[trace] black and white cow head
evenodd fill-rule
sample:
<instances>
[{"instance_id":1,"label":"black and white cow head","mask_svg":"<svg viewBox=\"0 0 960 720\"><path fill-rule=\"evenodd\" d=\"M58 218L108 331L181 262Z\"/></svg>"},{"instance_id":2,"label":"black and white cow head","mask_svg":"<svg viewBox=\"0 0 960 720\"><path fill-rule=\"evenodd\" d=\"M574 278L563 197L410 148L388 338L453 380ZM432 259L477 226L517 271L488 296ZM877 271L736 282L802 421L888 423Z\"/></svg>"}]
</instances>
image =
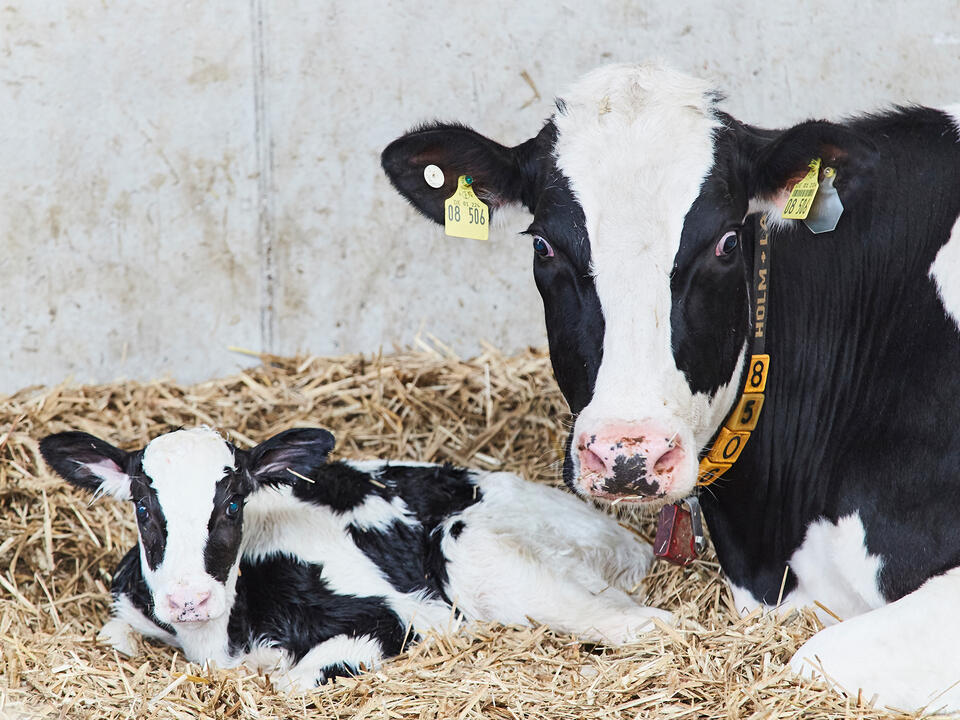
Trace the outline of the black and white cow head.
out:
<instances>
[{"instance_id":1,"label":"black and white cow head","mask_svg":"<svg viewBox=\"0 0 960 720\"><path fill-rule=\"evenodd\" d=\"M326 459L335 442L333 436L323 429L298 429L286 431L247 451L236 448L211 429L199 428L172 432L155 438L144 449L128 453L84 432L66 432L48 436L41 441L41 451L48 464L67 481L98 496L107 495L132 502L135 509L143 575L152 595L155 617L168 625L194 624L222 617L232 606L241 550L244 503L248 495L264 485L292 484L298 478L293 473L309 477Z\"/></svg>"},{"instance_id":2,"label":"black and white cow head","mask_svg":"<svg viewBox=\"0 0 960 720\"><path fill-rule=\"evenodd\" d=\"M591 72L557 102L557 111L534 138L509 149L461 125L428 124L392 142L381 155L384 168L397 190L433 221L443 222L444 200L455 192L458 175L471 175L476 193L495 210L519 202L535 214L526 234L533 237L535 281L543 299L551 358L557 382L577 418L568 443L563 479L576 491L606 499L671 500L688 495L697 480L698 458L737 399L750 329L749 285L753 252L753 229L746 215L785 204L789 188L804 175L814 156L840 169L835 184L849 204L871 161L869 149L841 125L811 121L781 133L757 130L734 120L717 108L718 95L701 81L658 66L616 65ZM436 164L444 172L445 184L435 189L424 181L424 168Z\"/></svg>"}]
</instances>

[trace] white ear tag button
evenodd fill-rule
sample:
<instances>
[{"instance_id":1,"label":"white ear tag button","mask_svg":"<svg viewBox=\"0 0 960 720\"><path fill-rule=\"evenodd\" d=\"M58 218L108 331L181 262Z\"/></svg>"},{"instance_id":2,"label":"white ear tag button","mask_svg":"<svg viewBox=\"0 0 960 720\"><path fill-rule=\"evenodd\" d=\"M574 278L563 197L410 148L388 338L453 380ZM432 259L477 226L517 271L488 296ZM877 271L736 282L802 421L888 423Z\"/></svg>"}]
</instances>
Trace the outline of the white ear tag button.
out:
<instances>
[{"instance_id":1,"label":"white ear tag button","mask_svg":"<svg viewBox=\"0 0 960 720\"><path fill-rule=\"evenodd\" d=\"M436 165L430 164L425 167L423 172L425 181L428 185L434 188L439 188L443 186L445 179L443 171Z\"/></svg>"},{"instance_id":2,"label":"white ear tag button","mask_svg":"<svg viewBox=\"0 0 960 720\"><path fill-rule=\"evenodd\" d=\"M836 176L836 171L831 167L826 167L823 172L823 178L818 191L814 199L808 215L803 221L810 231L817 234L833 231L836 227L844 209L836 189L833 184Z\"/></svg>"}]
</instances>

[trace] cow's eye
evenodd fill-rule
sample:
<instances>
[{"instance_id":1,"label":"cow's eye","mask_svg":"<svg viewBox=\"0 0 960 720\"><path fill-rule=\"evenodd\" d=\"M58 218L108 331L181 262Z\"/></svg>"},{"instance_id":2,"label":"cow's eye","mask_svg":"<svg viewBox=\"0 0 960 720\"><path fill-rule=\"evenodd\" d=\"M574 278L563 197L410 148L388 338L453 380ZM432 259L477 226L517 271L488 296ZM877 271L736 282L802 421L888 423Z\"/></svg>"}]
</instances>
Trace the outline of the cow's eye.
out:
<instances>
[{"instance_id":1,"label":"cow's eye","mask_svg":"<svg viewBox=\"0 0 960 720\"><path fill-rule=\"evenodd\" d=\"M545 258L554 257L554 251L551 245L541 236L533 236L533 247L536 253L540 257Z\"/></svg>"},{"instance_id":2,"label":"cow's eye","mask_svg":"<svg viewBox=\"0 0 960 720\"><path fill-rule=\"evenodd\" d=\"M720 257L728 255L734 251L738 244L738 235L736 231L729 231L723 234L717 243L715 250L715 256Z\"/></svg>"},{"instance_id":3,"label":"cow's eye","mask_svg":"<svg viewBox=\"0 0 960 720\"><path fill-rule=\"evenodd\" d=\"M241 506L239 500L233 499L227 506L225 510L225 515L230 518L233 518L237 516L239 512Z\"/></svg>"},{"instance_id":4,"label":"cow's eye","mask_svg":"<svg viewBox=\"0 0 960 720\"><path fill-rule=\"evenodd\" d=\"M141 503L136 506L136 514L138 521L142 522L148 519L149 515L149 509L143 504Z\"/></svg>"}]
</instances>

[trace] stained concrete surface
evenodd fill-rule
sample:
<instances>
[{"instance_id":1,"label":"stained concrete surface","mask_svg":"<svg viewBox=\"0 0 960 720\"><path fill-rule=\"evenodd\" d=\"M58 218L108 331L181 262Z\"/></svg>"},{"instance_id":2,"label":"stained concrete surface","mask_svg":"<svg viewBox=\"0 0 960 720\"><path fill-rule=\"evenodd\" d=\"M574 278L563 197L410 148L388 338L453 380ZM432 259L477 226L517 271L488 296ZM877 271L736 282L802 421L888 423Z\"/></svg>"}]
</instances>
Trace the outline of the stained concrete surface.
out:
<instances>
[{"instance_id":1,"label":"stained concrete surface","mask_svg":"<svg viewBox=\"0 0 960 720\"><path fill-rule=\"evenodd\" d=\"M229 372L253 361L228 347L275 352L345 353L409 344L419 332L433 334L462 354L474 353L484 339L507 350L545 342L540 301L532 281L530 243L514 233L524 227L521 215L486 242L446 238L395 195L378 167L379 152L390 140L423 118L460 119L511 145L532 136L551 111L553 98L581 74L601 63L659 58L712 79L729 97L725 107L744 120L776 127L813 115L832 118L893 103L946 104L960 100L960 10L954 1L836 3L828 0L697 2L412 2L269 0L148 3L9 0L0 10L0 393L31 384L164 376L193 381Z\"/></svg>"}]
</instances>

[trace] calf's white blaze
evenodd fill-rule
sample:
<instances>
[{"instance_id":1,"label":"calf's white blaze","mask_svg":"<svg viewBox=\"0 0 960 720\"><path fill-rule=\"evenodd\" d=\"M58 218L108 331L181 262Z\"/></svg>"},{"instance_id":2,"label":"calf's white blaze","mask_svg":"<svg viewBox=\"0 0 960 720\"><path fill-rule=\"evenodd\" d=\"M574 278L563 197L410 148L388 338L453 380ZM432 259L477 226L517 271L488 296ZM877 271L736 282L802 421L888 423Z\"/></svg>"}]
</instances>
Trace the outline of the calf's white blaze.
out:
<instances>
[{"instance_id":1,"label":"calf's white blaze","mask_svg":"<svg viewBox=\"0 0 960 720\"><path fill-rule=\"evenodd\" d=\"M604 67L586 76L563 97L566 110L554 116L558 132L556 160L584 211L592 258L592 270L605 322L603 353L592 399L577 419L574 437L605 422L653 420L677 432L681 443L694 453L707 442L734 400L733 382L714 397L692 393L684 374L677 368L672 348L670 276L681 238L684 220L714 162L714 132L719 124L711 103L709 86L698 80L655 65L619 65ZM689 463L691 476L679 485L692 486L696 475L696 463Z\"/></svg>"},{"instance_id":2,"label":"calf's white blaze","mask_svg":"<svg viewBox=\"0 0 960 720\"><path fill-rule=\"evenodd\" d=\"M208 535L207 525L213 509L216 484L224 475L225 468L235 468L231 449L218 433L206 427L173 432L154 439L145 449L142 463L144 472L149 476L165 518L167 537L162 561L154 571L150 569L141 543L141 562L146 580L154 595L157 618L166 623L175 623L166 600L167 595L179 589L191 592L211 592L207 605L211 618L218 618L233 599L227 597L229 589L208 574L204 566L204 551Z\"/></svg>"}]
</instances>

